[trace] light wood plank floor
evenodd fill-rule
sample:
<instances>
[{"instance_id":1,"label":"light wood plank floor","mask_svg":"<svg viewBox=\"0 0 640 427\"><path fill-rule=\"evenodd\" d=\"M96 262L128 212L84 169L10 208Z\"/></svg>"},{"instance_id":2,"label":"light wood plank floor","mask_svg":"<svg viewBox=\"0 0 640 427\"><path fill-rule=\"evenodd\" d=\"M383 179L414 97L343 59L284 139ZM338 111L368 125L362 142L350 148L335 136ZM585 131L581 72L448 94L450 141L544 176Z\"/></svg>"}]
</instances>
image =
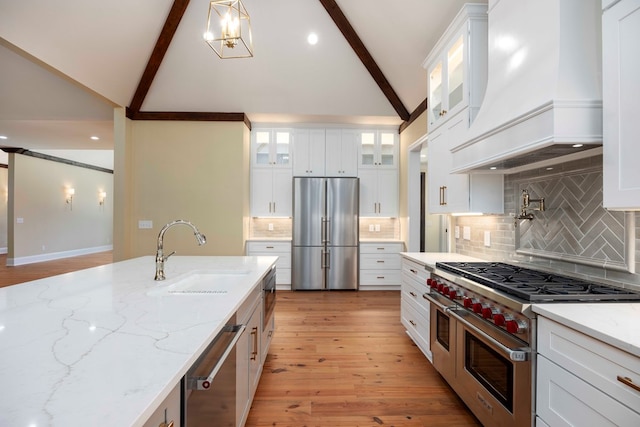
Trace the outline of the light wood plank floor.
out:
<instances>
[{"instance_id":1,"label":"light wood plank floor","mask_svg":"<svg viewBox=\"0 0 640 427\"><path fill-rule=\"evenodd\" d=\"M402 427L444 427L481 426L474 417L406 335L400 321L400 297L398 291L324 292L292 292L278 291L276 310L276 329L246 427ZM112 252L95 254L15 267L6 267L6 255L0 255L0 287L106 264L112 262Z\"/></svg>"},{"instance_id":2,"label":"light wood plank floor","mask_svg":"<svg viewBox=\"0 0 640 427\"><path fill-rule=\"evenodd\" d=\"M277 294L276 315L276 329L264 369L246 426L252 427L275 426L307 427L404 426L479 426L480 424L407 336L400 322L400 294L395 291L328 292L282 292Z\"/></svg>"},{"instance_id":3,"label":"light wood plank floor","mask_svg":"<svg viewBox=\"0 0 640 427\"><path fill-rule=\"evenodd\" d=\"M112 251L108 251L98 253L44 262L10 267L6 266L7 254L0 254L0 287L6 286L66 273L83 269L107 264L112 262Z\"/></svg>"}]
</instances>

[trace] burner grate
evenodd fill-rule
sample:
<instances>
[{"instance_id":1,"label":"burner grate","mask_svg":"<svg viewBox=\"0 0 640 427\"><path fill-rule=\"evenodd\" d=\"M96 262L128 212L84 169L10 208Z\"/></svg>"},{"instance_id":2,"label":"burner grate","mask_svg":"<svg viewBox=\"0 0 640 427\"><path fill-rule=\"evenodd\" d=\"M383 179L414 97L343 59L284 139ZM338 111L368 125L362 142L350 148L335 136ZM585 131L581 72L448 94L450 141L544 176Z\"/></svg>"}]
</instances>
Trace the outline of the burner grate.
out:
<instances>
[{"instance_id":1,"label":"burner grate","mask_svg":"<svg viewBox=\"0 0 640 427\"><path fill-rule=\"evenodd\" d=\"M581 301L585 302L612 301L640 301L640 293L630 290L602 284L589 283L575 278L549 273L503 263L480 262L474 263L451 263L436 263L437 268L456 274L491 288L496 289L526 301L533 302L558 302Z\"/></svg>"}]
</instances>

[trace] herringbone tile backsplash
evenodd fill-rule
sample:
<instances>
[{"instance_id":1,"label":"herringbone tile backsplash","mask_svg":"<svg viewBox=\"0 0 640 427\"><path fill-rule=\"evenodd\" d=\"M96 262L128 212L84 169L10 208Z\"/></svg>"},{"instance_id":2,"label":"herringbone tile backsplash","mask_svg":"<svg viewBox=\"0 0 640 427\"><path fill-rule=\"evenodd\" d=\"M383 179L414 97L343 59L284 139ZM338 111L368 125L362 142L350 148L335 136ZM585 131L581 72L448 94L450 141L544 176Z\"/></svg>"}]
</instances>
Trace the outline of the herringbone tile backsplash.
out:
<instances>
[{"instance_id":1,"label":"herringbone tile backsplash","mask_svg":"<svg viewBox=\"0 0 640 427\"><path fill-rule=\"evenodd\" d=\"M556 166L553 170L539 169L505 176L505 215L473 217L453 217L454 225L460 228L471 227L471 240L464 240L461 231L459 239L455 239L455 252L494 261L517 262L551 271L640 290L640 275L626 271L630 268L640 272L640 254L634 253L634 247L640 248L640 230L635 225L640 214L606 210L602 206L602 156L598 156ZM520 213L522 189L529 191L531 199L545 198L545 212L528 209L534 216L533 220L515 220ZM484 245L484 231L490 231L491 241L489 248ZM531 203L531 208L537 207L537 203Z\"/></svg>"}]
</instances>

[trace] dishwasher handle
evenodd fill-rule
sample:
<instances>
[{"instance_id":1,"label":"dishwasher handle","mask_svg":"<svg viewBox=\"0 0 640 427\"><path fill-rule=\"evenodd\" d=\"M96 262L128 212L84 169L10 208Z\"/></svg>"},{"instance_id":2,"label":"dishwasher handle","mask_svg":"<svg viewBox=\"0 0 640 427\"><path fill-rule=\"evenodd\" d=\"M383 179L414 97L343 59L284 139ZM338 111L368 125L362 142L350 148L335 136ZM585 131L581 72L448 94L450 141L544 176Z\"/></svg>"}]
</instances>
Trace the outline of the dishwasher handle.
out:
<instances>
[{"instance_id":1,"label":"dishwasher handle","mask_svg":"<svg viewBox=\"0 0 640 427\"><path fill-rule=\"evenodd\" d=\"M234 335L232 339L224 350L217 362L208 375L205 377L198 376L189 378L189 389L196 390L208 390L218 372L235 346L237 342L246 328L246 325L241 324L239 325L228 325L223 328L222 333L233 333Z\"/></svg>"}]
</instances>

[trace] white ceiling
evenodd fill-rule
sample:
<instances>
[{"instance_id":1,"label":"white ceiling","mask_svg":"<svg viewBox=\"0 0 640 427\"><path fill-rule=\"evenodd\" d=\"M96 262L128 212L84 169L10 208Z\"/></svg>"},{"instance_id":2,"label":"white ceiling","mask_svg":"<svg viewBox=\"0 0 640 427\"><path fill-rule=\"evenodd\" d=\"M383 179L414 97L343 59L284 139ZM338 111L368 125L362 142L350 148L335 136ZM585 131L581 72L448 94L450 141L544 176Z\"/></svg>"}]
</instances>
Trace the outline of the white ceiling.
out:
<instances>
[{"instance_id":1,"label":"white ceiling","mask_svg":"<svg viewBox=\"0 0 640 427\"><path fill-rule=\"evenodd\" d=\"M112 107L129 105L172 4L172 0L120 0L98 1L76 0L0 0L0 134L8 137L0 145L32 149L113 149ZM251 18L255 56L247 59L219 59L202 39L208 11L209 0L191 0L140 111L227 112L244 112L253 123L298 122L399 125L402 121L318 0L243 0ZM426 75L421 63L465 1L458 0L336 0L338 4L408 111L412 113L426 97ZM311 30L319 35L319 43L314 46L307 44L306 37ZM89 140L92 135L100 136L100 141Z\"/></svg>"}]
</instances>

